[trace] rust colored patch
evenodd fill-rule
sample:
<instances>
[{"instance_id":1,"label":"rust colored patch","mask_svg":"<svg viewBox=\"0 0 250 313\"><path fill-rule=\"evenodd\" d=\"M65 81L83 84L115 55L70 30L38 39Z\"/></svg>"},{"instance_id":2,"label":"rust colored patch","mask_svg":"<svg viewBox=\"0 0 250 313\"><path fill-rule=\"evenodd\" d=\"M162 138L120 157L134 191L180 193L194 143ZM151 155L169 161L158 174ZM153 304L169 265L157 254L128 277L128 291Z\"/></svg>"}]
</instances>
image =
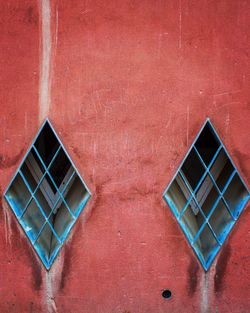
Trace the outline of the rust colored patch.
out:
<instances>
[{"instance_id":1,"label":"rust colored patch","mask_svg":"<svg viewBox=\"0 0 250 313\"><path fill-rule=\"evenodd\" d=\"M13 166L18 162L21 157L23 153L24 149L20 149L22 150L15 156L11 158L10 157L6 157L2 155L0 155L0 169L4 169L9 168Z\"/></svg>"},{"instance_id":2,"label":"rust colored patch","mask_svg":"<svg viewBox=\"0 0 250 313\"><path fill-rule=\"evenodd\" d=\"M13 217L11 220L11 230L13 234L13 238L15 238L16 239L12 241L12 245L17 249L22 251L29 261L31 269L32 277L32 286L34 290L38 291L41 289L42 283L42 275L41 266L36 258L34 254L35 253L30 245L27 238L26 242L24 242L23 238L21 238L20 230L18 229L17 222L13 220Z\"/></svg>"},{"instance_id":3,"label":"rust colored patch","mask_svg":"<svg viewBox=\"0 0 250 313\"><path fill-rule=\"evenodd\" d=\"M198 280L199 265L197 263L193 258L190 258L190 261L188 269L188 294L189 296L193 296L195 293L197 288Z\"/></svg>"},{"instance_id":4,"label":"rust colored patch","mask_svg":"<svg viewBox=\"0 0 250 313\"><path fill-rule=\"evenodd\" d=\"M81 227L81 223L77 223L75 226L76 228L74 232L71 240L69 244L65 244L64 249L65 249L64 258L64 262L62 270L60 285L60 290L63 290L65 287L66 279L71 269L71 256L73 255L72 248L76 234L80 231ZM93 212L93 208L97 207L102 203L101 199L102 189L103 191L103 186L106 182L104 184L96 186L96 196L93 202L92 207L92 208L89 213L88 220L92 216Z\"/></svg>"},{"instance_id":5,"label":"rust colored patch","mask_svg":"<svg viewBox=\"0 0 250 313\"><path fill-rule=\"evenodd\" d=\"M220 293L223 289L223 283L226 271L227 265L231 255L231 248L229 244L226 244L222 249L222 250L216 265L216 272L214 278L214 289L216 294Z\"/></svg>"},{"instance_id":6,"label":"rust colored patch","mask_svg":"<svg viewBox=\"0 0 250 313\"><path fill-rule=\"evenodd\" d=\"M141 164L145 166L148 166L149 164L149 166L155 163L154 162L152 159L153 158L144 158L141 160Z\"/></svg>"},{"instance_id":7,"label":"rust colored patch","mask_svg":"<svg viewBox=\"0 0 250 313\"><path fill-rule=\"evenodd\" d=\"M81 153L77 147L74 147L73 150L74 154L80 159L81 157Z\"/></svg>"}]
</instances>

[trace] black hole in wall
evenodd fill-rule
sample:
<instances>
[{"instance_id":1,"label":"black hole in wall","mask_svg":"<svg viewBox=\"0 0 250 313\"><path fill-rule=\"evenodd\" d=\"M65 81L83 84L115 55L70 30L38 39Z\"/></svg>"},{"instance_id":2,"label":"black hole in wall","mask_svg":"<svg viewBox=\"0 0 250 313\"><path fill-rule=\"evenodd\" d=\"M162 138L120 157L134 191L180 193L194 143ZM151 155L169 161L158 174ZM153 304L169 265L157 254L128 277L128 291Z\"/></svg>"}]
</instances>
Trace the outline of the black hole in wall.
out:
<instances>
[{"instance_id":1,"label":"black hole in wall","mask_svg":"<svg viewBox=\"0 0 250 313\"><path fill-rule=\"evenodd\" d=\"M169 290L164 290L162 293L162 297L165 299L171 299L172 295L171 291Z\"/></svg>"}]
</instances>

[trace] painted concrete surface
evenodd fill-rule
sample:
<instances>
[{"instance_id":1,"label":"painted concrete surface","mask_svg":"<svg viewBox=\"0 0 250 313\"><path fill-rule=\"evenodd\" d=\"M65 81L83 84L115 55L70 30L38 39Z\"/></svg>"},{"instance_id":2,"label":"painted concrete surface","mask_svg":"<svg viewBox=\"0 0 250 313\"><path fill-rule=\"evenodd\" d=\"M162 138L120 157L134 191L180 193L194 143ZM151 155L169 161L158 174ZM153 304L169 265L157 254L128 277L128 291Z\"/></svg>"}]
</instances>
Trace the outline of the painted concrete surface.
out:
<instances>
[{"instance_id":1,"label":"painted concrete surface","mask_svg":"<svg viewBox=\"0 0 250 313\"><path fill-rule=\"evenodd\" d=\"M92 198L72 231L69 239L49 272L45 270L35 254L5 201L1 201L0 222L0 312L139 313L186 312L250 312L249 271L250 265L249 206L245 210L209 271L205 274L162 197L162 193L173 176L205 119L210 118L245 181L249 185L250 164L249 159L250 78L248 53L249 47L250 1L191 1L185 0L173 1L105 1L7 0L0 3L0 45L1 49L0 86L1 123L0 138L0 186L2 195L45 117L49 117L76 166L92 192ZM172 290L172 299L168 301L161 298L163 289Z\"/></svg>"}]
</instances>

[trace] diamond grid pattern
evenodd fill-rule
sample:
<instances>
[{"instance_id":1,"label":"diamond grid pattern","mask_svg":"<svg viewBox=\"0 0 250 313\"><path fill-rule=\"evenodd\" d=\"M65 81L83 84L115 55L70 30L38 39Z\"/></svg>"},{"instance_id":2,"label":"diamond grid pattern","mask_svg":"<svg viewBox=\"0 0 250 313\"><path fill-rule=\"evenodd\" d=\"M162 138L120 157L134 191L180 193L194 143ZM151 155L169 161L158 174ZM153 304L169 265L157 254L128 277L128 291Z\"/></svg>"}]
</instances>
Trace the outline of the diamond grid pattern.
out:
<instances>
[{"instance_id":1,"label":"diamond grid pattern","mask_svg":"<svg viewBox=\"0 0 250 313\"><path fill-rule=\"evenodd\" d=\"M5 193L5 197L38 255L47 269L50 268L71 229L85 206L90 196L90 192L81 178L48 120L47 119L42 127L18 170Z\"/></svg>"},{"instance_id":2,"label":"diamond grid pattern","mask_svg":"<svg viewBox=\"0 0 250 313\"><path fill-rule=\"evenodd\" d=\"M163 196L181 227L189 242L205 270L208 270L217 254L231 230L238 219L249 199L249 192L220 139L209 120L207 120L183 161L174 178L165 191Z\"/></svg>"}]
</instances>

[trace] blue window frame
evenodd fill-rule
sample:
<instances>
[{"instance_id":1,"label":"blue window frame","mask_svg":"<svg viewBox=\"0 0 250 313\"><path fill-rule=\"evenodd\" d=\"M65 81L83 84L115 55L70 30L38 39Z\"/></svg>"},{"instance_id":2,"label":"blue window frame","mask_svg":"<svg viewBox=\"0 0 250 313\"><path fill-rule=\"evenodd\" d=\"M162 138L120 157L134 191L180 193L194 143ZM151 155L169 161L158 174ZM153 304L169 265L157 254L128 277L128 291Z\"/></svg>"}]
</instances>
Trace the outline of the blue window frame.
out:
<instances>
[{"instance_id":1,"label":"blue window frame","mask_svg":"<svg viewBox=\"0 0 250 313\"><path fill-rule=\"evenodd\" d=\"M9 204L36 252L42 261L47 270L50 268L69 233L87 202L90 196L90 192L82 179L76 169L58 137L49 120L46 120L35 139L5 193L5 198Z\"/></svg>"},{"instance_id":2,"label":"blue window frame","mask_svg":"<svg viewBox=\"0 0 250 313\"><path fill-rule=\"evenodd\" d=\"M163 196L170 208L193 249L205 270L208 270L217 254L243 210L249 199L249 192L241 177L209 119L208 119L203 126L179 168L176 174L164 192Z\"/></svg>"}]
</instances>

